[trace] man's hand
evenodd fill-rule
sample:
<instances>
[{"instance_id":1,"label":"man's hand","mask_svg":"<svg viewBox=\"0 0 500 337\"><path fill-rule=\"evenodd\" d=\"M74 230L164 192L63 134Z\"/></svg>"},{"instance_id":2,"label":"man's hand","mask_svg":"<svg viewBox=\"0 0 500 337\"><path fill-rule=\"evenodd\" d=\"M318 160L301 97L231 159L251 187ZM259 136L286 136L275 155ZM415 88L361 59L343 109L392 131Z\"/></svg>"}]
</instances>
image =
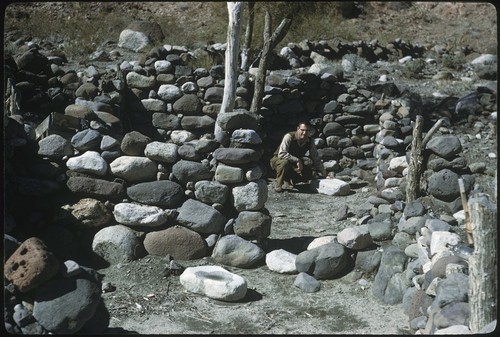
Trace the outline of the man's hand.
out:
<instances>
[{"instance_id":1,"label":"man's hand","mask_svg":"<svg viewBox=\"0 0 500 337\"><path fill-rule=\"evenodd\" d=\"M296 168L297 173L301 174L303 168L303 164L301 160L300 159L297 163L297 170Z\"/></svg>"}]
</instances>

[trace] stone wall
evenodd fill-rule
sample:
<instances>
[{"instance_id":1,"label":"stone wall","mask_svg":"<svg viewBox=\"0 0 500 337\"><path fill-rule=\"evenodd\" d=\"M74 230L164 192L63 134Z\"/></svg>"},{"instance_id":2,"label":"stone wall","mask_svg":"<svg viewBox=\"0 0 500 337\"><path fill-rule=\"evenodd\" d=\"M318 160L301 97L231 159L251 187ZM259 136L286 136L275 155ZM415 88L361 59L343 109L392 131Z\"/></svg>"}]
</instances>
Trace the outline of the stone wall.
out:
<instances>
[{"instance_id":1,"label":"stone wall","mask_svg":"<svg viewBox=\"0 0 500 337\"><path fill-rule=\"evenodd\" d=\"M362 59L354 54L346 57L339 68L319 62L308 68L295 68L271 71L268 76L262 110L257 114L248 111L252 95L253 71L239 75L235 111L219 113L224 83L222 66L193 69L183 61L185 51L164 47L154 48L141 60L106 64L65 71L61 59L33 45L15 60L6 60L9 87L5 123L5 208L6 258L10 257L22 242L34 236L40 238L59 261L86 261L89 255L103 263L127 262L148 254L170 256L176 259L195 259L210 255L219 263L240 267L252 266L266 255L260 243L270 234L272 219L265 207L268 195L269 160L284 133L294 129L298 120L309 119L315 128L314 139L327 171L338 179L353 183L358 179L375 179L378 193L354 209L360 225L365 226L372 241L392 240L391 248L383 251L372 294L387 303L414 303L417 295L421 301L436 301L431 319L413 307L407 309L415 329L431 326L443 303L429 271L443 278L449 275L441 256L456 264L447 245L458 245L459 239L449 230L461 224L453 215L461 208L458 187L450 183L463 176L468 193L474 186L472 172L461 156L460 139L445 130L428 145L423 185L427 194L412 204L405 202L407 164L406 152L411 142L414 118L423 111L418 95L402 92L391 81L374 84L351 83L344 78L344 71L352 71ZM496 109L496 97L484 89L462 100L464 107L470 99L479 101L483 110ZM212 133L216 122L231 140L225 147L219 144ZM73 329L56 327L53 331L73 332L83 328L81 324ZM362 248L347 245L363 261ZM355 234L352 242L339 235L339 243L354 242L362 235ZM57 114L46 124L40 123L52 114ZM29 288L37 288L39 280L34 279ZM475 104L468 113L475 114L478 108Z\"/></svg>"}]
</instances>

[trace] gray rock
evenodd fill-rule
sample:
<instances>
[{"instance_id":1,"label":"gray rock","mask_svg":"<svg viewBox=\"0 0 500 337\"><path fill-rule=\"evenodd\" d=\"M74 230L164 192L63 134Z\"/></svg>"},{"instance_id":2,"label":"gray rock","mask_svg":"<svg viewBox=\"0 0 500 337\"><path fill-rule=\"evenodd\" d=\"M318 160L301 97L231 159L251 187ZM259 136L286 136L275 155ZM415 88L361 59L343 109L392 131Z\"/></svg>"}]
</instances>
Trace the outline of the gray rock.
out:
<instances>
[{"instance_id":1,"label":"gray rock","mask_svg":"<svg viewBox=\"0 0 500 337\"><path fill-rule=\"evenodd\" d=\"M251 163L256 162L261 158L262 153L253 149L245 148L217 148L213 153L213 157L218 161L228 165L243 164Z\"/></svg>"},{"instance_id":2,"label":"gray rock","mask_svg":"<svg viewBox=\"0 0 500 337\"><path fill-rule=\"evenodd\" d=\"M86 129L76 133L71 139L71 145L76 149L81 152L92 150L99 150L100 144L102 138L102 134L95 130L91 129Z\"/></svg>"},{"instance_id":3,"label":"gray rock","mask_svg":"<svg viewBox=\"0 0 500 337\"><path fill-rule=\"evenodd\" d=\"M125 188L123 184L117 182L113 182L101 179L97 179L85 177L69 177L66 184L70 191L80 196L87 197L104 198L114 200L122 198L125 194Z\"/></svg>"},{"instance_id":4,"label":"gray rock","mask_svg":"<svg viewBox=\"0 0 500 337\"><path fill-rule=\"evenodd\" d=\"M381 191L380 192L380 197L385 199L389 201L391 203L393 203L397 201L405 200L406 196L401 190L401 188L397 187L393 187L395 188L387 188Z\"/></svg>"},{"instance_id":5,"label":"gray rock","mask_svg":"<svg viewBox=\"0 0 500 337\"><path fill-rule=\"evenodd\" d=\"M429 216L425 215L427 216L417 216L409 218L405 220L402 217L399 222L398 227L399 231L402 232L409 233L407 234L413 235L420 231L421 228L424 227L426 222L429 217Z\"/></svg>"},{"instance_id":6,"label":"gray rock","mask_svg":"<svg viewBox=\"0 0 500 337\"><path fill-rule=\"evenodd\" d=\"M118 43L118 47L122 48L129 49L136 52L143 52L150 48L152 44L150 40L146 34L142 32L138 32L130 29L124 29L120 34Z\"/></svg>"},{"instance_id":7,"label":"gray rock","mask_svg":"<svg viewBox=\"0 0 500 337\"><path fill-rule=\"evenodd\" d=\"M133 88L145 90L149 90L153 88L156 84L156 81L155 76L146 76L138 73L134 71L130 71L132 72L127 73L126 78L127 85L131 88Z\"/></svg>"},{"instance_id":8,"label":"gray rock","mask_svg":"<svg viewBox=\"0 0 500 337\"><path fill-rule=\"evenodd\" d=\"M468 302L468 296L469 282L468 275L461 273L452 273L444 279L438 283L436 290L436 296L430 308L438 309L436 308L443 308L446 306L456 302Z\"/></svg>"},{"instance_id":9,"label":"gray rock","mask_svg":"<svg viewBox=\"0 0 500 337\"><path fill-rule=\"evenodd\" d=\"M181 114L185 116L191 116L202 115L202 109L203 105L199 97L195 94L185 94L175 101L173 105L173 109L175 113Z\"/></svg>"},{"instance_id":10,"label":"gray rock","mask_svg":"<svg viewBox=\"0 0 500 337\"><path fill-rule=\"evenodd\" d=\"M405 206L403 214L408 218L413 217L420 216L424 215L426 210L424 206L420 200L414 200L416 201L408 202Z\"/></svg>"},{"instance_id":11,"label":"gray rock","mask_svg":"<svg viewBox=\"0 0 500 337\"><path fill-rule=\"evenodd\" d=\"M391 221L382 221L380 222L369 222L368 225L368 230L370 234L370 235L374 241L381 241L390 239L392 237L393 225L389 222Z\"/></svg>"},{"instance_id":12,"label":"gray rock","mask_svg":"<svg viewBox=\"0 0 500 337\"><path fill-rule=\"evenodd\" d=\"M425 225L431 232L438 231L449 231L451 228L450 224L442 220L438 219L430 218L432 219L427 219Z\"/></svg>"},{"instance_id":13,"label":"gray rock","mask_svg":"<svg viewBox=\"0 0 500 337\"><path fill-rule=\"evenodd\" d=\"M132 156L143 156L145 148L146 148L147 144L151 142L151 138L148 137L137 131L132 131L125 134L121 143L121 150L125 155Z\"/></svg>"},{"instance_id":14,"label":"gray rock","mask_svg":"<svg viewBox=\"0 0 500 337\"><path fill-rule=\"evenodd\" d=\"M193 131L201 129L206 129L213 128L215 124L215 120L211 117L206 115L202 116L184 116L181 120L181 126L183 129Z\"/></svg>"},{"instance_id":15,"label":"gray rock","mask_svg":"<svg viewBox=\"0 0 500 337\"><path fill-rule=\"evenodd\" d=\"M255 265L264 258L266 254L262 248L257 245L238 236L233 234L232 234L221 237L218 241L212 253L212 258L219 263L235 267L244 268L248 268Z\"/></svg>"},{"instance_id":16,"label":"gray rock","mask_svg":"<svg viewBox=\"0 0 500 337\"><path fill-rule=\"evenodd\" d=\"M465 158L463 157L457 157L450 161L443 158L435 158L431 159L431 156L427 164L427 168L432 170L436 172L444 169L448 169L456 171L458 170L459 171L467 167L467 162Z\"/></svg>"},{"instance_id":17,"label":"gray rock","mask_svg":"<svg viewBox=\"0 0 500 337\"><path fill-rule=\"evenodd\" d=\"M163 100L166 102L173 102L180 98L183 94L181 90L178 86L171 84L165 84L160 86L158 90L158 96ZM167 62L169 61L164 61Z\"/></svg>"},{"instance_id":18,"label":"gray rock","mask_svg":"<svg viewBox=\"0 0 500 337\"><path fill-rule=\"evenodd\" d=\"M318 193L334 196L343 196L348 195L351 191L350 185L342 180L333 178L335 179L316 179L312 181L311 185L316 189Z\"/></svg>"},{"instance_id":19,"label":"gray rock","mask_svg":"<svg viewBox=\"0 0 500 337\"><path fill-rule=\"evenodd\" d=\"M172 172L176 179L184 185L189 181L196 182L202 180L211 180L214 174L208 167L203 164L199 162L184 160L180 160L174 164L172 168Z\"/></svg>"},{"instance_id":20,"label":"gray rock","mask_svg":"<svg viewBox=\"0 0 500 337\"><path fill-rule=\"evenodd\" d=\"M94 314L99 304L101 290L97 281L84 278L76 278L55 279L48 281L38 288L34 297L33 315L40 324L47 330L54 334L73 334L79 331L84 325Z\"/></svg>"},{"instance_id":21,"label":"gray rock","mask_svg":"<svg viewBox=\"0 0 500 337\"><path fill-rule=\"evenodd\" d=\"M95 98L98 94L98 88L92 83L83 83L75 92L75 96L85 98L83 99L91 100Z\"/></svg>"},{"instance_id":22,"label":"gray rock","mask_svg":"<svg viewBox=\"0 0 500 337\"><path fill-rule=\"evenodd\" d=\"M257 211L263 209L267 200L268 196L268 189L267 182L263 179L258 179L258 180L249 182L243 185L234 186L232 190L233 202L234 207L238 211Z\"/></svg>"},{"instance_id":23,"label":"gray rock","mask_svg":"<svg viewBox=\"0 0 500 337\"><path fill-rule=\"evenodd\" d=\"M147 99L143 99L142 98L141 103L146 111L156 113L165 113L167 110L167 106L165 102L159 99L149 98Z\"/></svg>"},{"instance_id":24,"label":"gray rock","mask_svg":"<svg viewBox=\"0 0 500 337\"><path fill-rule=\"evenodd\" d=\"M347 227L340 231L337 235L337 241L341 244L348 248L355 250L362 250L370 246L374 242L369 232L367 224L354 227Z\"/></svg>"},{"instance_id":25,"label":"gray rock","mask_svg":"<svg viewBox=\"0 0 500 337\"><path fill-rule=\"evenodd\" d=\"M195 149L198 153L202 154L206 154L207 153L212 152L220 146L220 144L214 139L201 137L195 144Z\"/></svg>"},{"instance_id":26,"label":"gray rock","mask_svg":"<svg viewBox=\"0 0 500 337\"><path fill-rule=\"evenodd\" d=\"M323 133L325 137L334 136L344 136L345 134L345 130L343 126L339 123L335 122L330 122L325 125L323 129Z\"/></svg>"},{"instance_id":27,"label":"gray rock","mask_svg":"<svg viewBox=\"0 0 500 337\"><path fill-rule=\"evenodd\" d=\"M411 235L405 232L397 232L394 236L392 240L392 245L397 246L400 250L404 251L408 246L414 242L414 237Z\"/></svg>"},{"instance_id":28,"label":"gray rock","mask_svg":"<svg viewBox=\"0 0 500 337\"><path fill-rule=\"evenodd\" d=\"M184 192L181 186L177 183L166 180L162 180L160 181L156 181L139 183L127 188L127 195L133 200L145 204L166 208L174 208L179 207L184 197Z\"/></svg>"},{"instance_id":29,"label":"gray rock","mask_svg":"<svg viewBox=\"0 0 500 337\"><path fill-rule=\"evenodd\" d=\"M265 259L267 267L271 270L279 273L290 274L297 273L295 265L296 254L291 253L283 249L278 249L270 252L266 254L266 258Z\"/></svg>"},{"instance_id":30,"label":"gray rock","mask_svg":"<svg viewBox=\"0 0 500 337\"><path fill-rule=\"evenodd\" d=\"M155 161L163 163L175 163L178 158L178 150L179 146L175 144L171 143L165 143L157 141L154 141L147 144L144 150L144 155L148 158Z\"/></svg>"},{"instance_id":31,"label":"gray rock","mask_svg":"<svg viewBox=\"0 0 500 337\"><path fill-rule=\"evenodd\" d=\"M220 87L216 87L212 86L213 87L208 87L204 95L204 100L213 103L221 103L223 99L223 94L224 88Z\"/></svg>"},{"instance_id":32,"label":"gray rock","mask_svg":"<svg viewBox=\"0 0 500 337\"><path fill-rule=\"evenodd\" d=\"M435 154L443 158L448 159L452 158L461 152L462 148L461 143L458 137L454 135L443 135L441 136L436 136L432 138L426 145L426 149L430 149Z\"/></svg>"},{"instance_id":33,"label":"gray rock","mask_svg":"<svg viewBox=\"0 0 500 337\"><path fill-rule=\"evenodd\" d=\"M320 281L316 280L315 278L304 272L300 272L295 279L293 285L303 290L304 292L309 293L316 292L320 290L321 289L321 285Z\"/></svg>"},{"instance_id":34,"label":"gray rock","mask_svg":"<svg viewBox=\"0 0 500 337\"><path fill-rule=\"evenodd\" d=\"M172 71L173 70L173 66L172 63L166 60L159 60L154 62L154 67L156 71L157 74L168 73Z\"/></svg>"},{"instance_id":35,"label":"gray rock","mask_svg":"<svg viewBox=\"0 0 500 337\"><path fill-rule=\"evenodd\" d=\"M401 281L401 276L406 266L406 262L407 258L403 251L391 244L384 249L379 269L374 279L372 287L372 294L378 299L387 304L393 304L401 302L403 297L404 291L406 288L402 287Z\"/></svg>"},{"instance_id":36,"label":"gray rock","mask_svg":"<svg viewBox=\"0 0 500 337\"><path fill-rule=\"evenodd\" d=\"M159 207L155 206L137 204L133 203L122 202L115 205L113 213L116 222L129 226L137 226L158 227L167 223L172 214L171 210L167 210L165 211Z\"/></svg>"},{"instance_id":37,"label":"gray rock","mask_svg":"<svg viewBox=\"0 0 500 337\"><path fill-rule=\"evenodd\" d=\"M183 204L178 210L177 221L178 223L199 233L204 233L209 234L213 233L217 234L222 232L227 221L227 218L221 213L212 207L198 200L188 199Z\"/></svg>"},{"instance_id":38,"label":"gray rock","mask_svg":"<svg viewBox=\"0 0 500 337\"><path fill-rule=\"evenodd\" d=\"M246 239L261 239L265 238L269 236L271 232L271 227L272 219L268 212L252 211L241 211L238 215L233 226L234 233L239 236Z\"/></svg>"},{"instance_id":39,"label":"gray rock","mask_svg":"<svg viewBox=\"0 0 500 337\"><path fill-rule=\"evenodd\" d=\"M142 247L142 244L135 231L123 225L115 225L106 227L97 232L93 238L92 247L93 252L109 263L114 264L136 260L140 255Z\"/></svg>"},{"instance_id":40,"label":"gray rock","mask_svg":"<svg viewBox=\"0 0 500 337\"><path fill-rule=\"evenodd\" d=\"M94 151L85 151L82 155L70 158L67 160L66 164L69 169L76 172L94 174L100 176L106 175L108 169L108 165L106 161L102 158L98 152Z\"/></svg>"},{"instance_id":41,"label":"gray rock","mask_svg":"<svg viewBox=\"0 0 500 337\"><path fill-rule=\"evenodd\" d=\"M178 154L181 159L189 161L200 161L204 158L195 150L195 147L193 143L191 143L195 141L192 141L192 142L181 145L178 149Z\"/></svg>"},{"instance_id":42,"label":"gray rock","mask_svg":"<svg viewBox=\"0 0 500 337\"><path fill-rule=\"evenodd\" d=\"M215 180L221 183L226 184L241 183L244 179L244 173L242 168L222 164L218 164L215 173L215 177L214 175Z\"/></svg>"},{"instance_id":43,"label":"gray rock","mask_svg":"<svg viewBox=\"0 0 500 337\"><path fill-rule=\"evenodd\" d=\"M158 170L157 164L153 161L148 158L144 157L134 156L120 156L111 162L110 165L111 172L116 176L124 179L129 182L134 183L155 180Z\"/></svg>"},{"instance_id":44,"label":"gray rock","mask_svg":"<svg viewBox=\"0 0 500 337\"><path fill-rule=\"evenodd\" d=\"M428 185L427 189L428 193L438 199L445 201L451 201L460 196L460 192L458 182L458 174L448 169L445 169L438 172L432 174L428 179ZM474 180L473 176L467 175L461 175L464 182L464 187L466 191L470 191L471 187L473 186Z\"/></svg>"},{"instance_id":45,"label":"gray rock","mask_svg":"<svg viewBox=\"0 0 500 337\"><path fill-rule=\"evenodd\" d=\"M470 307L469 303L465 302L455 302L445 306L439 311L435 314L434 319L434 323L436 328L440 329L449 327L455 325L468 325L469 321L470 313Z\"/></svg>"},{"instance_id":46,"label":"gray rock","mask_svg":"<svg viewBox=\"0 0 500 337\"><path fill-rule=\"evenodd\" d=\"M234 130L231 136L232 141L243 144L249 144L253 145L262 143L262 139L261 138L255 130L249 129L236 129L238 130Z\"/></svg>"},{"instance_id":47,"label":"gray rock","mask_svg":"<svg viewBox=\"0 0 500 337\"><path fill-rule=\"evenodd\" d=\"M328 243L309 250L304 251L297 255L296 262L296 267L298 272L305 272L317 279L326 279L331 278L342 272L347 265L348 259L344 246L338 243Z\"/></svg>"},{"instance_id":48,"label":"gray rock","mask_svg":"<svg viewBox=\"0 0 500 337\"><path fill-rule=\"evenodd\" d=\"M174 130L180 128L180 120L178 116L174 114L160 113L153 113L152 118L152 125L157 128L168 130Z\"/></svg>"},{"instance_id":49,"label":"gray rock","mask_svg":"<svg viewBox=\"0 0 500 337\"><path fill-rule=\"evenodd\" d=\"M229 188L227 185L214 181L202 180L195 183L195 197L199 200L203 202L208 204L212 204L216 203L223 204L225 203L229 195Z\"/></svg>"},{"instance_id":50,"label":"gray rock","mask_svg":"<svg viewBox=\"0 0 500 337\"><path fill-rule=\"evenodd\" d=\"M375 250L368 250L364 251L358 251L356 254L355 265L355 269L361 271L365 273L372 273L377 271L379 267L381 260L382 256L382 252Z\"/></svg>"},{"instance_id":51,"label":"gray rock","mask_svg":"<svg viewBox=\"0 0 500 337\"><path fill-rule=\"evenodd\" d=\"M259 123L259 118L257 114L248 111L242 110L238 110L230 112L219 113L216 120L217 124L224 130L232 131L240 128L245 129L250 129L257 130Z\"/></svg>"},{"instance_id":52,"label":"gray rock","mask_svg":"<svg viewBox=\"0 0 500 337\"><path fill-rule=\"evenodd\" d=\"M119 148L120 144L120 142L116 139L108 135L104 135L101 140L100 146L100 150L102 151L115 149Z\"/></svg>"},{"instance_id":53,"label":"gray rock","mask_svg":"<svg viewBox=\"0 0 500 337\"><path fill-rule=\"evenodd\" d=\"M42 139L38 142L39 149L38 150L38 155L52 159L60 159L66 156L73 155L73 150L71 142L60 135L54 134L46 137Z\"/></svg>"}]
</instances>

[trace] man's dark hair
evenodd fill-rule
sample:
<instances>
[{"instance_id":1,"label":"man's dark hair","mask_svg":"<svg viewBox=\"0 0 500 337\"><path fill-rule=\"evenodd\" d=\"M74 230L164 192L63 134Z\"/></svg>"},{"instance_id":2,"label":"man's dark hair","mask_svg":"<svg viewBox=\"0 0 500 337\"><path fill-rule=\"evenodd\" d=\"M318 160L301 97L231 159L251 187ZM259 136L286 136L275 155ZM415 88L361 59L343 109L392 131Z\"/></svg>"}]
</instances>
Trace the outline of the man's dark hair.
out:
<instances>
[{"instance_id":1,"label":"man's dark hair","mask_svg":"<svg viewBox=\"0 0 500 337\"><path fill-rule=\"evenodd\" d=\"M310 130L312 127L311 123L307 120L302 120L297 123L297 127L298 127L303 124L307 126Z\"/></svg>"}]
</instances>

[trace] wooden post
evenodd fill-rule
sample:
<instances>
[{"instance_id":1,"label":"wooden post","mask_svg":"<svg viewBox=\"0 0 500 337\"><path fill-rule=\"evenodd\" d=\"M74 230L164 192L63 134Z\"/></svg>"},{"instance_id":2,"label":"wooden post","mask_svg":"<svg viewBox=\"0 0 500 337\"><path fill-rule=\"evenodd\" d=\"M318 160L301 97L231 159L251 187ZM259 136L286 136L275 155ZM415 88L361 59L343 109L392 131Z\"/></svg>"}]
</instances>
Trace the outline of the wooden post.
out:
<instances>
[{"instance_id":1,"label":"wooden post","mask_svg":"<svg viewBox=\"0 0 500 337\"><path fill-rule=\"evenodd\" d=\"M411 151L408 174L408 185L406 189L406 196L407 202L411 202L417 199L420 193L420 179L422 167L423 157L422 135L423 121L423 117L417 114L415 126L413 130L413 137L411 147Z\"/></svg>"},{"instance_id":2,"label":"wooden post","mask_svg":"<svg viewBox=\"0 0 500 337\"><path fill-rule=\"evenodd\" d=\"M241 19L243 8L243 2L227 2L228 14L229 19L227 35L227 46L225 54L225 71L224 90L220 113L228 112L233 110L236 97L236 93L238 70L239 41L241 26ZM217 141L223 145L227 145L229 136L221 129L218 123L215 123L214 132Z\"/></svg>"},{"instance_id":3,"label":"wooden post","mask_svg":"<svg viewBox=\"0 0 500 337\"><path fill-rule=\"evenodd\" d=\"M420 182L422 170L423 158L423 152L426 145L433 135L439 128L443 122L443 119L438 120L430 130L426 134L422 141L423 118L421 115L417 115L413 132L413 138L411 146L411 154L409 166L408 181L408 185L406 191L406 198L408 203L415 200L419 197L420 191Z\"/></svg>"},{"instance_id":4,"label":"wooden post","mask_svg":"<svg viewBox=\"0 0 500 337\"><path fill-rule=\"evenodd\" d=\"M480 193L470 199L468 205L470 213L472 230L474 238L474 251L469 260L469 295L470 317L469 326L472 333L477 333L486 325L497 319L497 214L496 205L490 201L488 194Z\"/></svg>"},{"instance_id":5,"label":"wooden post","mask_svg":"<svg viewBox=\"0 0 500 337\"><path fill-rule=\"evenodd\" d=\"M470 216L468 208L467 199L465 190L463 180L464 179L460 178L458 180L462 204L464 212L467 241L470 247L471 246L473 245L473 239L470 220Z\"/></svg>"},{"instance_id":6,"label":"wooden post","mask_svg":"<svg viewBox=\"0 0 500 337\"><path fill-rule=\"evenodd\" d=\"M438 120L433 126L426 134L422 143L423 148L425 148L426 145L432 136L439 128L442 124L444 120L442 118Z\"/></svg>"},{"instance_id":7,"label":"wooden post","mask_svg":"<svg viewBox=\"0 0 500 337\"><path fill-rule=\"evenodd\" d=\"M271 16L268 11L266 11L265 20L265 25L263 37L265 38L258 70L255 81L254 89L254 93L250 109L251 112L259 113L262 103L262 99L264 95L265 82L267 71L270 53L275 47L285 36L291 24L291 19L287 18L283 19L282 21L273 34L271 36Z\"/></svg>"},{"instance_id":8,"label":"wooden post","mask_svg":"<svg viewBox=\"0 0 500 337\"><path fill-rule=\"evenodd\" d=\"M248 8L248 19L245 34L245 38L243 47L241 53L241 62L240 69L244 71L248 71L248 54L251 47L252 38L253 34L254 18L254 9L255 3L251 1L247 2Z\"/></svg>"},{"instance_id":9,"label":"wooden post","mask_svg":"<svg viewBox=\"0 0 500 337\"><path fill-rule=\"evenodd\" d=\"M225 54L225 75L223 99L220 112L232 111L234 106L236 95L236 88L238 72L239 41L241 26L241 19L243 8L243 2L228 2L227 5L229 17L227 36L227 46Z\"/></svg>"}]
</instances>

